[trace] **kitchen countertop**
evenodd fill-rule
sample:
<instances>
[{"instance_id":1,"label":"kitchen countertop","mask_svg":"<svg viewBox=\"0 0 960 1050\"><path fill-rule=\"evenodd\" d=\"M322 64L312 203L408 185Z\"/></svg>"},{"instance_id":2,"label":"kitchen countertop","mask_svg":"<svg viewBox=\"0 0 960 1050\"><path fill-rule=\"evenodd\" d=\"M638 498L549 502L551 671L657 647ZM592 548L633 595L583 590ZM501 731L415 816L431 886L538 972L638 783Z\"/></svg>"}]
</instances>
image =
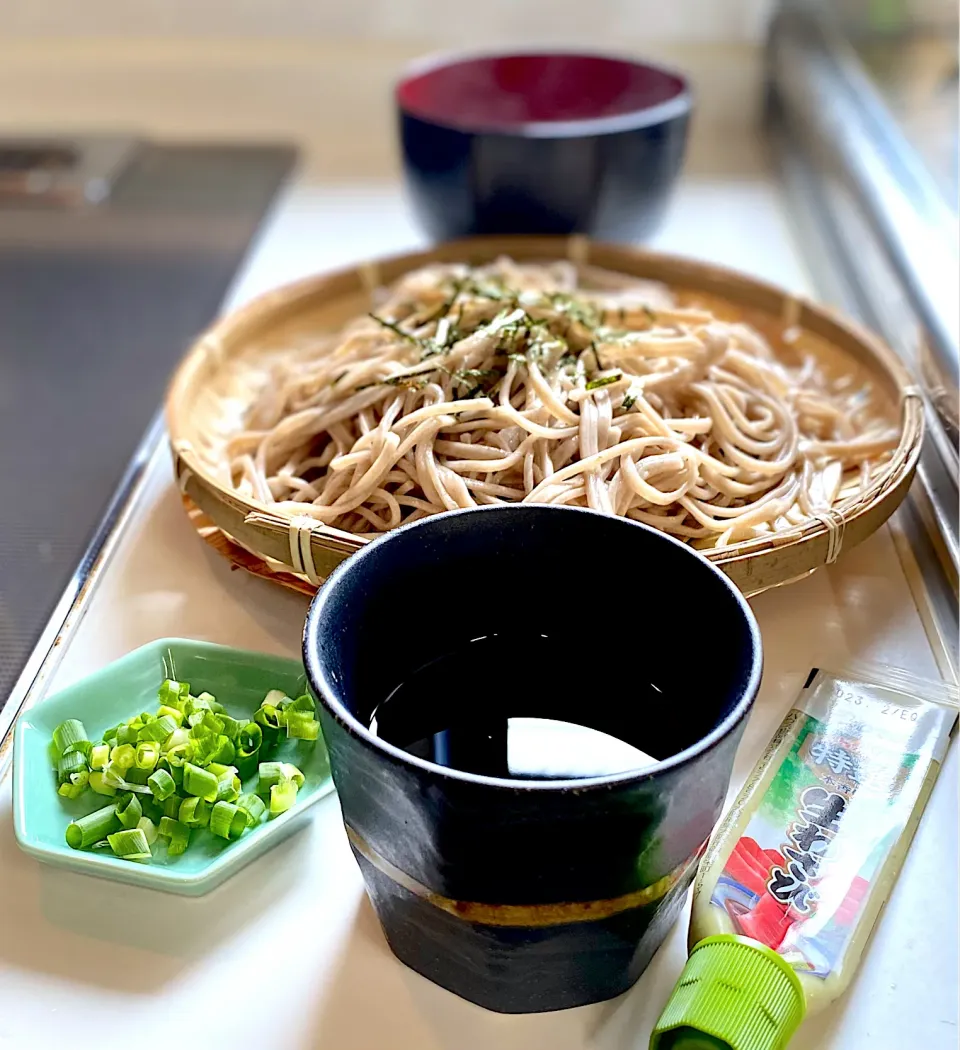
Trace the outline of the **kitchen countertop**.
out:
<instances>
[{"instance_id":1,"label":"kitchen countertop","mask_svg":"<svg viewBox=\"0 0 960 1050\"><path fill-rule=\"evenodd\" d=\"M18 850L13 835L8 776L0 787L0 1048L103 1047L120 1041L144 1050L162 1046L362 1050L641 1050L684 961L685 923L676 927L635 988L611 1002L557 1014L509 1016L488 1013L434 986L393 959L381 935L343 832L335 797L320 803L309 826L206 897L189 900L46 868ZM179 635L296 655L307 601L231 568L196 538L183 513L165 448L159 448L151 462L136 511L50 684L55 690L152 638ZM954 745L854 986L840 1002L804 1026L792 1050L949 1050L957 1041L957 755ZM766 651L764 684L738 753L732 790L737 789L776 727L810 666L874 658L935 676L938 667L887 526L866 543L799 583L753 598ZM281 201L230 297L230 306L275 283L314 270L420 244L392 183L298 186ZM655 247L723 261L803 292L810 287L773 182L758 177L687 179ZM249 1001L253 988L264 989L262 1010Z\"/></svg>"}]
</instances>

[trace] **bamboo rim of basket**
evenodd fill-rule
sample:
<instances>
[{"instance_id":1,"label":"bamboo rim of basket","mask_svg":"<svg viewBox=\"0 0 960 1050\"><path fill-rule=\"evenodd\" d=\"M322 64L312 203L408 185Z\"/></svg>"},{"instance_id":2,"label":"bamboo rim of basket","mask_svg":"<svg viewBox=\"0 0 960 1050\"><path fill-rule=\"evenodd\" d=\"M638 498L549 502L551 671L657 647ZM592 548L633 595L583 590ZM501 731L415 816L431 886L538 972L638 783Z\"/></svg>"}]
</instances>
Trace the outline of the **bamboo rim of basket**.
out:
<instances>
[{"instance_id":1,"label":"bamboo rim of basket","mask_svg":"<svg viewBox=\"0 0 960 1050\"><path fill-rule=\"evenodd\" d=\"M731 306L758 311L784 326L805 330L861 363L884 388L899 412L900 440L894 455L865 491L845 500L829 517L809 520L791 529L699 552L728 575L748 595L801 578L869 536L885 522L905 496L916 467L924 432L923 397L904 364L878 337L830 309L755 278L721 266L675 256L597 242L579 237L485 237L445 243L427 250L390 256L290 283L262 295L218 322L194 343L172 379L164 406L176 476L181 491L230 539L245 550L317 586L339 562L370 540L317 522L309 523L279 514L270 506L223 486L196 451L190 438L194 396L229 357L281 324L351 296L368 294L412 269L437 261L481 264L505 253L519 259L567 259L661 282L673 288L716 296Z\"/></svg>"}]
</instances>

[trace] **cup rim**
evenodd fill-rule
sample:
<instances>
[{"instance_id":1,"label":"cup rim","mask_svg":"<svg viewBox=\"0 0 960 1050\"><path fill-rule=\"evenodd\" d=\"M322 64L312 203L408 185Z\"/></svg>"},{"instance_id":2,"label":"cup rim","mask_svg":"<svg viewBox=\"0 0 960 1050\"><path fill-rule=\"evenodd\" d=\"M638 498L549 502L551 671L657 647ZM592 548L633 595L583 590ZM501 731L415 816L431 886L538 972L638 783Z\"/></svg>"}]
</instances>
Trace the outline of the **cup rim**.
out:
<instances>
[{"instance_id":1,"label":"cup rim","mask_svg":"<svg viewBox=\"0 0 960 1050\"><path fill-rule=\"evenodd\" d=\"M610 516L587 508L540 506L534 507L512 504L464 509L427 517L385 533L339 564L323 584L312 602L305 621L302 639L303 662L309 683L319 701L348 733L387 758L421 771L475 785L514 791L599 790L659 775L688 764L708 752L728 735L747 715L759 690L763 663L762 640L756 618L742 593L720 570L687 545L665 533L639 522ZM556 780L521 780L487 776L440 765L413 755L373 734L336 696L319 661L316 644L316 624L321 612L331 600L339 582L343 577L360 571L372 552L402 533L439 527L448 517L479 513L505 515L526 513L545 511L557 515L582 514L592 518L622 522L625 527L639 528L661 541L671 544L699 561L703 570L718 579L739 608L748 629L750 644L750 671L739 699L727 716L707 734L687 748L651 766L599 777Z\"/></svg>"},{"instance_id":2,"label":"cup rim","mask_svg":"<svg viewBox=\"0 0 960 1050\"><path fill-rule=\"evenodd\" d=\"M688 77L677 68L624 53L602 49L535 47L528 48L448 49L429 53L408 63L394 83L394 101L400 114L433 126L467 135L498 135L508 138L570 138L603 135L639 130L689 114L693 104L693 92ZM611 116L560 121L536 121L509 124L464 122L436 117L406 105L401 98L404 88L413 80L441 69L488 59L541 56L563 58L589 58L624 63L637 68L651 70L677 80L681 86L677 94L653 106L641 107Z\"/></svg>"}]
</instances>

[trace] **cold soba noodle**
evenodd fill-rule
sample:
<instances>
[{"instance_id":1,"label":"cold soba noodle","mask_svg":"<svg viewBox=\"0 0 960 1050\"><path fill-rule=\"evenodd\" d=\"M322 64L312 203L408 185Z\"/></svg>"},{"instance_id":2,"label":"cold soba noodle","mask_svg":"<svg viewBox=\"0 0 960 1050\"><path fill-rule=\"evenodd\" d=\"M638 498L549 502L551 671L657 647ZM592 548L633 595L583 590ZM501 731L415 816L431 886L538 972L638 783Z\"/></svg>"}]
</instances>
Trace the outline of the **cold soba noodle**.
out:
<instances>
[{"instance_id":1,"label":"cold soba noodle","mask_svg":"<svg viewBox=\"0 0 960 1050\"><path fill-rule=\"evenodd\" d=\"M432 265L402 277L372 313L282 360L227 449L234 488L284 513L307 515L335 528L369 536L433 513L485 504L526 501L586 507L642 521L701 546L720 546L796 526L866 488L897 445L898 436L863 375L830 376L814 356L797 354L794 366L778 359L761 335L746 324L721 321L706 309L683 307L660 285L562 262L527 266L503 258L488 266Z\"/></svg>"}]
</instances>

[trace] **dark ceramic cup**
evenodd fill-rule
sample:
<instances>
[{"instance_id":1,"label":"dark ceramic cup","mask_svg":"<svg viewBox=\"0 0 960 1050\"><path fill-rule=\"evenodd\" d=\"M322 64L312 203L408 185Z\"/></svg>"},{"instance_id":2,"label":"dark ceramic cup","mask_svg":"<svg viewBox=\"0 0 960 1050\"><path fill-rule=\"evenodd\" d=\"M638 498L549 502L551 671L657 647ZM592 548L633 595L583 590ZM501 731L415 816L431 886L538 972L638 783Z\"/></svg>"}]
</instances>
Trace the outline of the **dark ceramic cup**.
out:
<instances>
[{"instance_id":1,"label":"dark ceramic cup","mask_svg":"<svg viewBox=\"0 0 960 1050\"><path fill-rule=\"evenodd\" d=\"M449 513L416 522L375 541L337 567L313 602L304 630L304 662L315 695L348 836L391 949L408 966L461 996L490 1009L509 1013L554 1010L612 998L635 983L675 920L702 850L720 812L742 728L759 686L762 659L758 627L743 597L717 569L686 546L648 527L582 509L513 505ZM595 661L598 691L581 699L585 709L637 704L630 682L664 682L667 702L644 714L681 749L643 770L584 780L515 780L476 775L434 764L384 742L368 728L373 711L398 683L441 654L517 623L546 635L574 636L569 661ZM485 669L468 665L462 669L462 689ZM452 684L450 704L460 699Z\"/></svg>"},{"instance_id":2,"label":"dark ceramic cup","mask_svg":"<svg viewBox=\"0 0 960 1050\"><path fill-rule=\"evenodd\" d=\"M683 159L692 102L687 80L676 73L638 61L589 54L541 53L427 59L411 68L395 89L405 176L415 213L428 234L438 240L493 234L587 234L603 240L632 241L649 236L660 222Z\"/></svg>"}]
</instances>

